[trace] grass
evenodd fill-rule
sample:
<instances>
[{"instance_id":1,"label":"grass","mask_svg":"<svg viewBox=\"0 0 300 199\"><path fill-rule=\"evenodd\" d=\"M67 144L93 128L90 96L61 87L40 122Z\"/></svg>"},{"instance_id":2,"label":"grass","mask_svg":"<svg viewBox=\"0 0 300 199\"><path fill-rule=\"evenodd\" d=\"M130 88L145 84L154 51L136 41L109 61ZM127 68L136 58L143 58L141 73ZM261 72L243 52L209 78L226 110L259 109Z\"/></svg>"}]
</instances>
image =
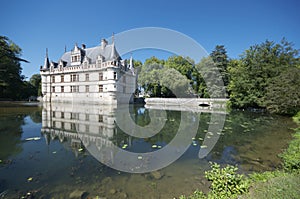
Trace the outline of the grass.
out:
<instances>
[{"instance_id":1,"label":"grass","mask_svg":"<svg viewBox=\"0 0 300 199\"><path fill-rule=\"evenodd\" d=\"M287 199L289 198L293 199L300 198L300 191L299 187L300 181L300 174L294 173L286 173L282 171L281 172L281 176L273 177L266 181L262 181L254 182L248 193L241 196L240 197L240 198L245 199L261 199L259 198L268 199L283 198Z\"/></svg>"}]
</instances>

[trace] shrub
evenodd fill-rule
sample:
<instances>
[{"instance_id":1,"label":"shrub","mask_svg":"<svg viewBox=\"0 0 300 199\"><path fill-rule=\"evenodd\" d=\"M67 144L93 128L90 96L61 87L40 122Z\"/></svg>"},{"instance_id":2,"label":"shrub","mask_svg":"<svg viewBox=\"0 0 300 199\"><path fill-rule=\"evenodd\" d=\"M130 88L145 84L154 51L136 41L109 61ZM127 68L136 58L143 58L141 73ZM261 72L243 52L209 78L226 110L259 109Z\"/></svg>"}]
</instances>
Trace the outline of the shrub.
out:
<instances>
[{"instance_id":1,"label":"shrub","mask_svg":"<svg viewBox=\"0 0 300 199\"><path fill-rule=\"evenodd\" d=\"M221 168L219 164L213 163L211 166L212 169L210 171L206 171L205 174L206 178L210 181L212 181L211 188L211 193L209 193L208 197L211 198L234 198L241 194L248 192L249 188L249 182L245 177L244 175L238 174L236 172L239 168L229 165L224 168Z\"/></svg>"}]
</instances>

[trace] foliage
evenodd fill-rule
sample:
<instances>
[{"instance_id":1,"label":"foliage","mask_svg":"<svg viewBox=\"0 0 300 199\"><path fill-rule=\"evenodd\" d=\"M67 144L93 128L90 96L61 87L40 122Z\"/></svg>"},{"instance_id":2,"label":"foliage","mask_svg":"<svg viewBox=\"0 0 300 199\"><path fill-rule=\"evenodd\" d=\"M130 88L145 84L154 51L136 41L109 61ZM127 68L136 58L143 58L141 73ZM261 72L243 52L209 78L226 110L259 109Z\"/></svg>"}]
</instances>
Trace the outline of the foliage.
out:
<instances>
[{"instance_id":1,"label":"foliage","mask_svg":"<svg viewBox=\"0 0 300 199\"><path fill-rule=\"evenodd\" d=\"M201 79L199 88L198 92L201 97L202 97L222 98L226 97L225 93L226 93L223 80L218 68L216 64L211 57L206 57L208 58L204 58L199 62L201 63L196 64L196 69L201 72Z\"/></svg>"},{"instance_id":2,"label":"foliage","mask_svg":"<svg viewBox=\"0 0 300 199\"><path fill-rule=\"evenodd\" d=\"M283 172L278 170L274 170L276 171L267 171L262 173L258 173L256 172L249 175L250 180L253 182L266 182L271 179L277 177L281 176L285 176L287 174Z\"/></svg>"},{"instance_id":3,"label":"foliage","mask_svg":"<svg viewBox=\"0 0 300 199\"><path fill-rule=\"evenodd\" d=\"M40 74L36 74L32 75L29 81L29 82L32 86L34 90L33 91L32 95L35 96L41 96L41 78Z\"/></svg>"},{"instance_id":4,"label":"foliage","mask_svg":"<svg viewBox=\"0 0 300 199\"><path fill-rule=\"evenodd\" d=\"M25 77L21 74L22 70L20 62L28 62L20 57L22 52L21 48L11 41L6 37L0 35L0 98L16 100L20 100L27 99L31 96L41 96L41 78L39 74L36 74L31 77L29 81L24 81Z\"/></svg>"},{"instance_id":5,"label":"foliage","mask_svg":"<svg viewBox=\"0 0 300 199\"><path fill-rule=\"evenodd\" d=\"M211 52L210 56L214 62L216 66L219 70L221 74L224 84L224 86L227 86L229 83L229 74L227 69L228 67L229 60L227 54L227 52L224 46L225 45L217 45L213 51Z\"/></svg>"},{"instance_id":6,"label":"foliage","mask_svg":"<svg viewBox=\"0 0 300 199\"><path fill-rule=\"evenodd\" d=\"M239 60L235 60L229 63L228 69L230 76L229 88L231 105L236 108L259 107L265 108L267 106L266 99L267 87L272 87L273 78L277 77L286 69L291 67L295 68L299 65L298 50L293 49L292 44L283 39L280 44L276 44L273 42L267 41L259 45L255 45L246 50Z\"/></svg>"},{"instance_id":7,"label":"foliage","mask_svg":"<svg viewBox=\"0 0 300 199\"><path fill-rule=\"evenodd\" d=\"M293 120L296 124L300 126L300 110L298 113L293 116Z\"/></svg>"},{"instance_id":8,"label":"foliage","mask_svg":"<svg viewBox=\"0 0 300 199\"><path fill-rule=\"evenodd\" d=\"M138 82L144 89L148 93L153 97L181 97L188 96L189 92L189 80L179 72L174 69L175 65L170 66L171 60L168 64L168 67L164 65L165 61L153 57L146 60L144 65L142 67L141 72L139 76Z\"/></svg>"},{"instance_id":9,"label":"foliage","mask_svg":"<svg viewBox=\"0 0 300 199\"><path fill-rule=\"evenodd\" d=\"M194 61L189 58L187 59L181 56L170 56L165 63L165 67L170 68L177 70L180 74L184 75L187 79L191 80L192 78L193 67L193 63Z\"/></svg>"},{"instance_id":10,"label":"foliage","mask_svg":"<svg viewBox=\"0 0 300 199\"><path fill-rule=\"evenodd\" d=\"M178 198L180 199L203 199L207 198L206 196L202 191L196 190L193 194L189 196L185 196L183 195Z\"/></svg>"},{"instance_id":11,"label":"foliage","mask_svg":"<svg viewBox=\"0 0 300 199\"><path fill-rule=\"evenodd\" d=\"M221 168L219 164L215 163L211 163L211 170L205 172L205 177L210 181L212 181L211 187L211 191L207 194L207 197L203 192L196 190L191 196L185 197L187 196L181 196L180 199L201 199L205 198L214 199L227 198L235 198L242 194L247 193L249 189L250 183L250 182L244 175L238 174L236 173L238 169L237 167L229 165L223 168Z\"/></svg>"},{"instance_id":12,"label":"foliage","mask_svg":"<svg viewBox=\"0 0 300 199\"><path fill-rule=\"evenodd\" d=\"M161 60L155 57L152 57L146 60L142 67L140 67L139 80L139 84L151 97L185 97L195 95L206 98L211 97L226 97L224 84L225 82L225 87L228 83L228 75L227 68L228 58L224 46L216 46L216 48L209 57L202 59L197 65L190 57L172 56L166 60ZM167 83L164 85L161 83Z\"/></svg>"},{"instance_id":13,"label":"foliage","mask_svg":"<svg viewBox=\"0 0 300 199\"><path fill-rule=\"evenodd\" d=\"M212 189L212 193L214 196L214 198L232 198L236 197L240 194L246 193L248 191L249 187L249 181L245 179L243 175L235 173L238 169L239 168L229 165L224 168L220 168L220 165L213 163L211 166L212 169L210 171L206 171L205 174L206 178L210 181L212 181L211 187Z\"/></svg>"},{"instance_id":14,"label":"foliage","mask_svg":"<svg viewBox=\"0 0 300 199\"><path fill-rule=\"evenodd\" d=\"M270 112L289 115L293 115L300 111L300 90L299 92L300 84L300 69L295 67L286 69L282 71L280 75L271 79L269 85L267 86L265 98L265 104L267 108Z\"/></svg>"},{"instance_id":15,"label":"foliage","mask_svg":"<svg viewBox=\"0 0 300 199\"><path fill-rule=\"evenodd\" d=\"M300 126L298 122L299 127L296 129L296 133L292 136L294 137L292 141L290 142L288 147L280 156L283 160L283 166L286 172L296 172L300 173ZM300 119L300 112L297 112L299 113L295 116L294 117L294 121L299 121Z\"/></svg>"},{"instance_id":16,"label":"foliage","mask_svg":"<svg viewBox=\"0 0 300 199\"><path fill-rule=\"evenodd\" d=\"M24 76L21 76L21 72L22 68L21 69L20 61L27 61L20 58L19 58L21 54L21 48L15 44L6 37L2 36L0 36L0 98L21 99L22 95L23 83Z\"/></svg>"}]
</instances>

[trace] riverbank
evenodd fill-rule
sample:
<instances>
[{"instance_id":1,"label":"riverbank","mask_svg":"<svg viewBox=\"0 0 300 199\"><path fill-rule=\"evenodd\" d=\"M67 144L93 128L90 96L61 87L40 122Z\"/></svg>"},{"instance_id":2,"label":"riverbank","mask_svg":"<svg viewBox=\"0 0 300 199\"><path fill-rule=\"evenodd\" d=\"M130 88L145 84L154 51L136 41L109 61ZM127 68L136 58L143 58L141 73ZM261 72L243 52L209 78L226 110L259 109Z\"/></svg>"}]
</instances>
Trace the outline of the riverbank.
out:
<instances>
[{"instance_id":1,"label":"riverbank","mask_svg":"<svg viewBox=\"0 0 300 199\"><path fill-rule=\"evenodd\" d=\"M20 107L21 105L21 107L25 106L23 107L34 106L38 106L42 104L41 102L35 101L30 102L26 101L0 101L0 107Z\"/></svg>"},{"instance_id":2,"label":"riverbank","mask_svg":"<svg viewBox=\"0 0 300 199\"><path fill-rule=\"evenodd\" d=\"M279 155L282 159L282 168L274 171L268 171L260 173L256 172L251 174L247 177L243 175L237 174L238 167L228 166L222 168L217 164L213 164L211 170L206 173L206 177L211 183L210 190L206 195L201 191L196 190L193 194L187 197L182 195L179 199L193 199L216 198L234 198L251 199L264 198L268 199L279 198L299 198L300 194L299 183L300 185L300 112L292 118L298 126L295 130L295 134L293 135L293 139L289 144L287 149Z\"/></svg>"}]
</instances>

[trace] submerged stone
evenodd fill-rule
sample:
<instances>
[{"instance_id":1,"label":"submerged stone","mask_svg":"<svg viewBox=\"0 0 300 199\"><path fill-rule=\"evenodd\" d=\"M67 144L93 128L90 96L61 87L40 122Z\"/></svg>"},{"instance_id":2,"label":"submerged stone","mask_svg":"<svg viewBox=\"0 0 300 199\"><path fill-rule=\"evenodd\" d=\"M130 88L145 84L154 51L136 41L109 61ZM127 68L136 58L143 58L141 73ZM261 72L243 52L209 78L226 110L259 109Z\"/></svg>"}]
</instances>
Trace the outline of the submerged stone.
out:
<instances>
[{"instance_id":1,"label":"submerged stone","mask_svg":"<svg viewBox=\"0 0 300 199\"><path fill-rule=\"evenodd\" d=\"M79 190L75 190L69 194L69 198L72 199L81 199L86 192L86 191Z\"/></svg>"},{"instance_id":2,"label":"submerged stone","mask_svg":"<svg viewBox=\"0 0 300 199\"><path fill-rule=\"evenodd\" d=\"M162 172L158 171L153 171L150 173L153 178L157 180L161 179L164 175Z\"/></svg>"},{"instance_id":3,"label":"submerged stone","mask_svg":"<svg viewBox=\"0 0 300 199\"><path fill-rule=\"evenodd\" d=\"M111 194L115 194L117 191L114 189L110 189L109 193Z\"/></svg>"}]
</instances>

